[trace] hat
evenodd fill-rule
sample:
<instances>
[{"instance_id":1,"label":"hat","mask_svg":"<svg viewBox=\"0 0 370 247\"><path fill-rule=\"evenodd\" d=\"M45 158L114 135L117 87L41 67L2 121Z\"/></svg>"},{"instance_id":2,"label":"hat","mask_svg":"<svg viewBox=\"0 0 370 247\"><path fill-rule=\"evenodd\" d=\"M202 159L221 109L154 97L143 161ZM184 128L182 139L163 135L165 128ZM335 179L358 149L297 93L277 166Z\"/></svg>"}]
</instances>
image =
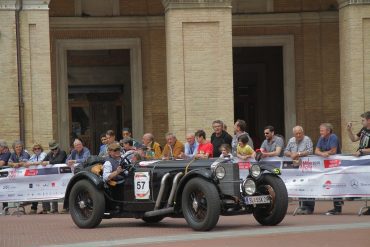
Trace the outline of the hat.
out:
<instances>
[{"instance_id":1,"label":"hat","mask_svg":"<svg viewBox=\"0 0 370 247\"><path fill-rule=\"evenodd\" d=\"M110 151L118 149L119 149L122 147L118 144L120 143L115 142L111 144L109 144L108 149Z\"/></svg>"},{"instance_id":2,"label":"hat","mask_svg":"<svg viewBox=\"0 0 370 247\"><path fill-rule=\"evenodd\" d=\"M59 147L59 144L54 140L53 140L49 142L49 148L51 149L55 149Z\"/></svg>"},{"instance_id":3,"label":"hat","mask_svg":"<svg viewBox=\"0 0 370 247\"><path fill-rule=\"evenodd\" d=\"M0 147L8 147L7 143L5 142L7 141L1 140L0 141Z\"/></svg>"}]
</instances>

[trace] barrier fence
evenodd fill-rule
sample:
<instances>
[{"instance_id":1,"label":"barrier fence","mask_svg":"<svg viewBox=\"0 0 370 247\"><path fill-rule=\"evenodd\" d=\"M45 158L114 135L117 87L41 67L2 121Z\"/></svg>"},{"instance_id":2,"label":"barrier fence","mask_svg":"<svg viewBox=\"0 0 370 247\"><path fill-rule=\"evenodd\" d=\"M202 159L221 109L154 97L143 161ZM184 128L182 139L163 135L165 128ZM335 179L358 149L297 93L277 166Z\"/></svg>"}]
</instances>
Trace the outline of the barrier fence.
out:
<instances>
[{"instance_id":1,"label":"barrier fence","mask_svg":"<svg viewBox=\"0 0 370 247\"><path fill-rule=\"evenodd\" d=\"M281 157L266 158L260 161L260 164L266 164L281 169L281 177L286 185L289 197L298 198L308 198L329 199L341 197L370 197L370 156L365 156L359 157L340 155L335 155L325 158L314 156L303 157L298 161L294 161L289 158ZM53 165L24 168L8 168L0 170L0 202L46 201L63 198L69 181L73 175L71 168L64 164ZM248 170L250 166L254 161L249 162L239 161L240 177L245 178L248 174Z\"/></svg>"}]
</instances>

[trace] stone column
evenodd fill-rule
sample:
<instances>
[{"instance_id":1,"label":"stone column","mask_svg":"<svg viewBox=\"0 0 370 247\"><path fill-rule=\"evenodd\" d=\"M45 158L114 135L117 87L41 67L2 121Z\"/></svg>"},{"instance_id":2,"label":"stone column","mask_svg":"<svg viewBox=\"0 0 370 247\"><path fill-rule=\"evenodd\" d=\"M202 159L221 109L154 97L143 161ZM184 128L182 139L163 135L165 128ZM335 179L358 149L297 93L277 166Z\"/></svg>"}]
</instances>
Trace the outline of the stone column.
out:
<instances>
[{"instance_id":1,"label":"stone column","mask_svg":"<svg viewBox=\"0 0 370 247\"><path fill-rule=\"evenodd\" d=\"M370 0L338 0L339 6L339 22L340 44L340 70L341 110L342 140L343 152L354 152L358 147L358 143L352 143L348 138L345 126L348 121L352 121L355 133L361 128L360 115L366 111L370 111Z\"/></svg>"},{"instance_id":2,"label":"stone column","mask_svg":"<svg viewBox=\"0 0 370 247\"><path fill-rule=\"evenodd\" d=\"M24 1L20 15L20 26L21 48L23 86L23 92L25 111L25 127L26 145L29 149L33 142L40 142L44 147L48 148L47 143L53 138L52 123L51 73L50 64L50 46L49 23L49 10L48 5L51 0L29 0Z\"/></svg>"},{"instance_id":3,"label":"stone column","mask_svg":"<svg viewBox=\"0 0 370 247\"><path fill-rule=\"evenodd\" d=\"M16 24L15 20L16 0L0 0L0 75L0 86L1 90L0 103L0 139L5 139L10 144L16 139L20 139L19 116L18 91L17 62L16 35Z\"/></svg>"},{"instance_id":4,"label":"stone column","mask_svg":"<svg viewBox=\"0 0 370 247\"><path fill-rule=\"evenodd\" d=\"M206 129L208 139L212 131L211 126L213 120L221 119L232 129L234 118L233 84L232 63L232 23L231 0L162 0L165 10L166 40L168 111L169 131L176 133L180 139L184 139L185 134L200 129Z\"/></svg>"}]
</instances>

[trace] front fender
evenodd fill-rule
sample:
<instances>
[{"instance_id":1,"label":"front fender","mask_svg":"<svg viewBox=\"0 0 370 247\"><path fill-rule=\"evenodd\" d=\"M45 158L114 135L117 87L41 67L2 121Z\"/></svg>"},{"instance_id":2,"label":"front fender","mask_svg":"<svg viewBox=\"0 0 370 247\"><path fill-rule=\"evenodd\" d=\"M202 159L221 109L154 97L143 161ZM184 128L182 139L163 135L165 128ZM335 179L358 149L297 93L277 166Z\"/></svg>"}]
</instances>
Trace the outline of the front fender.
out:
<instances>
[{"instance_id":1,"label":"front fender","mask_svg":"<svg viewBox=\"0 0 370 247\"><path fill-rule=\"evenodd\" d=\"M281 175L281 171L280 168L278 168L271 164L262 164L260 165L261 169L262 170L266 170L270 172L272 174L277 175Z\"/></svg>"},{"instance_id":2,"label":"front fender","mask_svg":"<svg viewBox=\"0 0 370 247\"><path fill-rule=\"evenodd\" d=\"M86 171L81 171L74 175L69 182L65 193L64 202L64 208L67 209L69 208L69 198L70 192L75 183L79 181L79 180L86 179L90 181L93 184L99 189L103 189L104 187L104 183L102 179L98 176L90 172Z\"/></svg>"},{"instance_id":3,"label":"front fender","mask_svg":"<svg viewBox=\"0 0 370 247\"><path fill-rule=\"evenodd\" d=\"M187 182L191 179L195 177L200 177L205 179L213 183L216 183L212 176L212 171L207 169L194 169L187 173L180 181L178 187L176 191L174 202L175 202L175 209L178 210L181 206L181 198L182 192Z\"/></svg>"}]
</instances>

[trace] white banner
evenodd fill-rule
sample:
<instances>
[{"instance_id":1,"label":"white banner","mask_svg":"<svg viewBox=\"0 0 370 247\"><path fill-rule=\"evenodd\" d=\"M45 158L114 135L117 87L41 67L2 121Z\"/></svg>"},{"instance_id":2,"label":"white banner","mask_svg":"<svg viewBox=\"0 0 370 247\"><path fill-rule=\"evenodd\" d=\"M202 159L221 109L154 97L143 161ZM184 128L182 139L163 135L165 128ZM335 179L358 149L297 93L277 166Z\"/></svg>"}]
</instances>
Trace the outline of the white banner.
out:
<instances>
[{"instance_id":1,"label":"white banner","mask_svg":"<svg viewBox=\"0 0 370 247\"><path fill-rule=\"evenodd\" d=\"M281 169L281 176L287 188L289 197L318 198L353 197L370 197L370 156L355 157L353 156L334 155L327 158L323 158L319 156L310 156L302 158L298 161L293 161L289 158L265 158L260 161L261 164L267 164ZM242 179L248 174L249 162L239 162L240 173Z\"/></svg>"},{"instance_id":2,"label":"white banner","mask_svg":"<svg viewBox=\"0 0 370 247\"><path fill-rule=\"evenodd\" d=\"M9 168L0 170L0 202L38 201L50 200L63 198L69 181L73 175L71 168L64 164L52 165L54 166L49 165L45 167L41 166L26 168Z\"/></svg>"}]
</instances>

